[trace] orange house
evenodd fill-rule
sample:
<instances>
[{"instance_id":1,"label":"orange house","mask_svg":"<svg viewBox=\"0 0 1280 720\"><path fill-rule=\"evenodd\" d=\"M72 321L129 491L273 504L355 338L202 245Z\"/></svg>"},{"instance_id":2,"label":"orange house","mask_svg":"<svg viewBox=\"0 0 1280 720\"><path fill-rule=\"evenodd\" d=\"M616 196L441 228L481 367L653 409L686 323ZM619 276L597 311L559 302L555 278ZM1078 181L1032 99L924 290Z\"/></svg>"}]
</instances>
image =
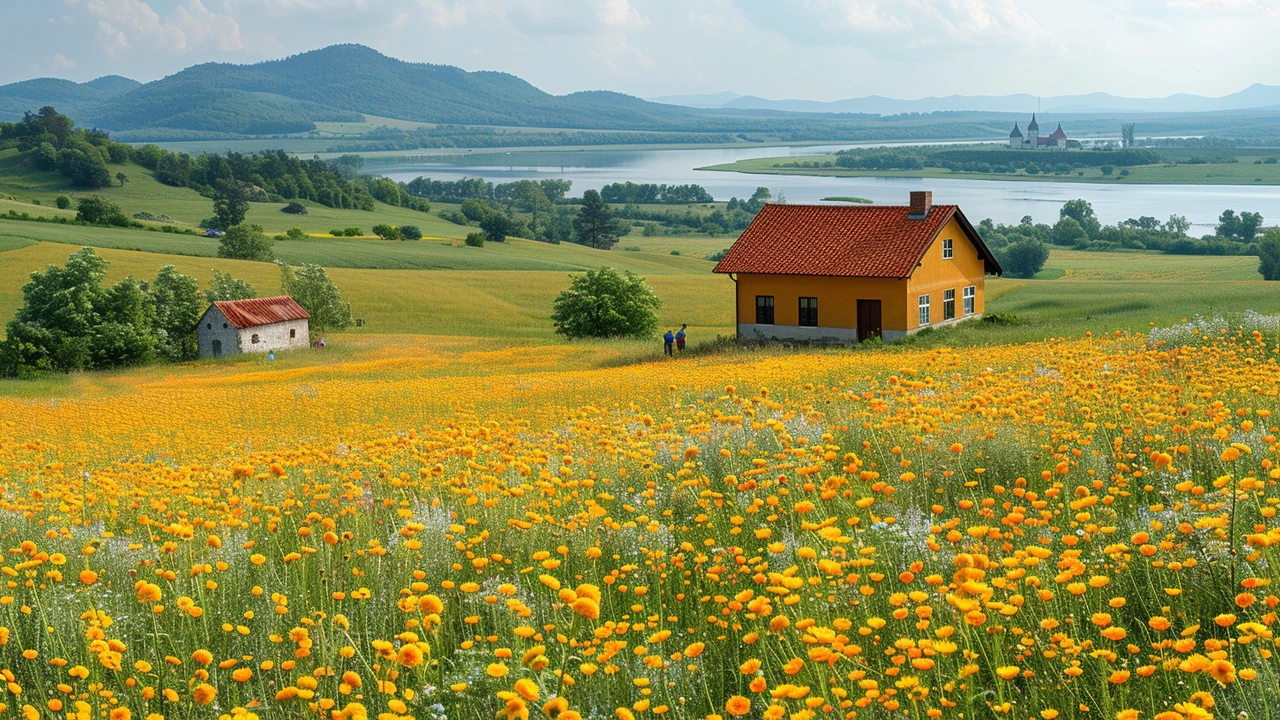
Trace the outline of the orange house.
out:
<instances>
[{"instance_id":1,"label":"orange house","mask_svg":"<svg viewBox=\"0 0 1280 720\"><path fill-rule=\"evenodd\" d=\"M766 204L714 270L729 275L736 282L737 330L739 337L857 342L873 337L893 341L926 327L943 326L983 316L984 308L984 279L987 274L1001 275L1002 268L957 205L932 205L932 192L911 192L909 206L837 206Z\"/></svg>"}]
</instances>

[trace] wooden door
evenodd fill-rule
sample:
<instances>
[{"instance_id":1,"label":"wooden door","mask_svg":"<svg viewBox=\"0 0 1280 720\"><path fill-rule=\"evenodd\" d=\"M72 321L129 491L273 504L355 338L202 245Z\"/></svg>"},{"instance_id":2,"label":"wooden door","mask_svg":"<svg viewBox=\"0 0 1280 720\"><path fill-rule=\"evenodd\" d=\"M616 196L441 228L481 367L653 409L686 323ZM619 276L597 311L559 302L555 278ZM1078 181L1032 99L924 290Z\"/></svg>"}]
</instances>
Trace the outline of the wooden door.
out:
<instances>
[{"instance_id":1,"label":"wooden door","mask_svg":"<svg viewBox=\"0 0 1280 720\"><path fill-rule=\"evenodd\" d=\"M873 337L880 337L882 332L881 307L881 300L866 300L858 299L857 304L857 340L861 342Z\"/></svg>"},{"instance_id":2,"label":"wooden door","mask_svg":"<svg viewBox=\"0 0 1280 720\"><path fill-rule=\"evenodd\" d=\"M211 349L213 357L220 357L222 353L222 345L221 340L215 339L211 343Z\"/></svg>"}]
</instances>

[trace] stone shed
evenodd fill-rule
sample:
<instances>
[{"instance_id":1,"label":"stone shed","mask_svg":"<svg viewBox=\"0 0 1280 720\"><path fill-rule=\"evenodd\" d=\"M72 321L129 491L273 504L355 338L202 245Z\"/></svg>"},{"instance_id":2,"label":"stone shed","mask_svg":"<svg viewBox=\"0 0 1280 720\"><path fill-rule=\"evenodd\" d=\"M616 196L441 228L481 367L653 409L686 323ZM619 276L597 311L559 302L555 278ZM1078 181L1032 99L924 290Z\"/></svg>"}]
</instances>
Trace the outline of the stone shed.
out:
<instances>
[{"instance_id":1,"label":"stone shed","mask_svg":"<svg viewBox=\"0 0 1280 720\"><path fill-rule=\"evenodd\" d=\"M216 301L203 314L197 327L200 358L215 358L247 352L265 352L309 347L309 314L289 296L230 301Z\"/></svg>"}]
</instances>

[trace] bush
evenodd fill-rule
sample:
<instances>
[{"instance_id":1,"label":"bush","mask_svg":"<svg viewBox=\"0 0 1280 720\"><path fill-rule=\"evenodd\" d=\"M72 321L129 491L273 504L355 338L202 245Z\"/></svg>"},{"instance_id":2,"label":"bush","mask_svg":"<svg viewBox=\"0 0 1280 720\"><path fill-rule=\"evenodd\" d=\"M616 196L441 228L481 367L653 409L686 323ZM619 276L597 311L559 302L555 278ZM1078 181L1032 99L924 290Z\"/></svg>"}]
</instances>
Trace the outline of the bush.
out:
<instances>
[{"instance_id":1,"label":"bush","mask_svg":"<svg viewBox=\"0 0 1280 720\"><path fill-rule=\"evenodd\" d=\"M69 209L72 203L71 199L66 196L58 196L55 201L56 207L60 209Z\"/></svg>"},{"instance_id":2,"label":"bush","mask_svg":"<svg viewBox=\"0 0 1280 720\"><path fill-rule=\"evenodd\" d=\"M372 227L372 232L377 236L384 240L401 240L403 237L399 229L388 224L379 224Z\"/></svg>"},{"instance_id":3,"label":"bush","mask_svg":"<svg viewBox=\"0 0 1280 720\"><path fill-rule=\"evenodd\" d=\"M308 211L306 207L300 203L295 201L296 202L291 202L281 209L281 212L298 215L304 215L308 213Z\"/></svg>"},{"instance_id":4,"label":"bush","mask_svg":"<svg viewBox=\"0 0 1280 720\"><path fill-rule=\"evenodd\" d=\"M242 224L227 229L220 241L218 256L223 258L266 261L272 259L272 239L266 236L261 226L254 224Z\"/></svg>"},{"instance_id":5,"label":"bush","mask_svg":"<svg viewBox=\"0 0 1280 720\"><path fill-rule=\"evenodd\" d=\"M305 231L297 227L292 227L284 234L280 238L294 241L307 239L309 236Z\"/></svg>"},{"instance_id":6,"label":"bush","mask_svg":"<svg viewBox=\"0 0 1280 720\"><path fill-rule=\"evenodd\" d=\"M1259 271L1266 281L1280 281L1280 230L1272 229L1265 232L1262 239L1257 242L1257 247L1259 258Z\"/></svg>"},{"instance_id":7,"label":"bush","mask_svg":"<svg viewBox=\"0 0 1280 720\"><path fill-rule=\"evenodd\" d=\"M562 292L555 301L552 317L557 333L569 338L652 337L657 329L657 310L661 305L661 301L647 284L644 278L629 271L620 272L610 267L603 267L573 277L570 288Z\"/></svg>"},{"instance_id":8,"label":"bush","mask_svg":"<svg viewBox=\"0 0 1280 720\"><path fill-rule=\"evenodd\" d=\"M454 210L443 210L439 212L439 216L443 219L457 225L465 226L470 225L470 221L465 215L458 211Z\"/></svg>"},{"instance_id":9,"label":"bush","mask_svg":"<svg viewBox=\"0 0 1280 720\"><path fill-rule=\"evenodd\" d=\"M359 237L364 235L362 228L354 227L343 228L333 229L329 231L329 234L335 237Z\"/></svg>"},{"instance_id":10,"label":"bush","mask_svg":"<svg viewBox=\"0 0 1280 720\"><path fill-rule=\"evenodd\" d=\"M406 225L399 228L401 235L404 240L414 241L419 240L423 237L423 233L417 226L411 225Z\"/></svg>"},{"instance_id":11,"label":"bush","mask_svg":"<svg viewBox=\"0 0 1280 720\"><path fill-rule=\"evenodd\" d=\"M500 212L493 212L480 221L480 226L487 240L493 242L505 242L506 236L513 234L512 222L506 215Z\"/></svg>"},{"instance_id":12,"label":"bush","mask_svg":"<svg viewBox=\"0 0 1280 720\"><path fill-rule=\"evenodd\" d=\"M484 247L486 237L484 233L478 232L468 233L465 239L466 246L479 248Z\"/></svg>"}]
</instances>

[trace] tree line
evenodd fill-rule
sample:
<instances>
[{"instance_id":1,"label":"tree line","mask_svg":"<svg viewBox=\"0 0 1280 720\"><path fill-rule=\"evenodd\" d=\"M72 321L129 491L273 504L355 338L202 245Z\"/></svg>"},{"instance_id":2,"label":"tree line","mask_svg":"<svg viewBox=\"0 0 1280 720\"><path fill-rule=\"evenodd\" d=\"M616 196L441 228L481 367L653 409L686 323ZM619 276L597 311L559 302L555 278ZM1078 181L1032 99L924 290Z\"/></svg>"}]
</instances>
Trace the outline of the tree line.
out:
<instances>
[{"instance_id":1,"label":"tree line","mask_svg":"<svg viewBox=\"0 0 1280 720\"><path fill-rule=\"evenodd\" d=\"M1158 251L1170 254L1193 255L1261 255L1262 249L1258 234L1264 219L1260 213L1224 210L1213 234L1197 238L1188 235L1192 225L1184 216L1171 215L1165 222L1149 215L1128 219L1112 225L1101 225L1089 201L1081 199L1067 201L1061 209L1058 221L1052 225L1034 222L1029 215L1016 224L997 224L986 218L977 225L978 233L997 256L1006 273L1014 277L1031 277L1043 267L1051 246L1065 247L1082 250L1104 251L1125 249Z\"/></svg>"},{"instance_id":2,"label":"tree line","mask_svg":"<svg viewBox=\"0 0 1280 720\"><path fill-rule=\"evenodd\" d=\"M178 272L173 265L163 266L151 282L130 276L106 287L103 283L109 263L89 247L71 254L63 266L52 265L31 274L31 279L22 289L23 302L6 328L6 338L0 342L0 376L28 378L54 372L107 369L141 365L158 361L179 362L197 358L197 323L205 308L214 301L247 299L257 296L251 285L216 269L207 289L201 294L198 280ZM322 267L308 265L296 268L281 263L281 292L293 297L311 316L310 325L315 330L340 329L352 323L350 308Z\"/></svg>"}]
</instances>

